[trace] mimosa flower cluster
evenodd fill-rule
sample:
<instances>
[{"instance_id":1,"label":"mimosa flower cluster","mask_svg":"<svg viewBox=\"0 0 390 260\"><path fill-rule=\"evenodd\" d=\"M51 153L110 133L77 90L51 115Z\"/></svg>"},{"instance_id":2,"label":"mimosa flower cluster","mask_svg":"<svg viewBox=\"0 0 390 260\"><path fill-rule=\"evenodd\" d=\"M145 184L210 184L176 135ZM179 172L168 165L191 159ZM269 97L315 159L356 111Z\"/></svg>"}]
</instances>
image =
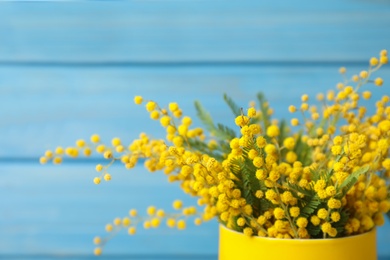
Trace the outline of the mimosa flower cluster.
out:
<instances>
[{"instance_id":1,"label":"mimosa flower cluster","mask_svg":"<svg viewBox=\"0 0 390 260\"><path fill-rule=\"evenodd\" d=\"M205 127L194 127L191 118L184 115L179 105L173 102L163 109L155 101L147 100L140 96L133 98L136 105L144 105L151 119L158 121L166 132L166 139L154 139L144 133L127 146L118 138L113 138L111 144L104 144L98 135L91 136L90 141L78 140L75 147L61 148L46 152L40 160L42 164L51 161L56 164L61 163L64 155L76 157L83 152L88 157L94 150L109 161L106 165L97 164L96 171L100 174L92 180L97 185L112 178L107 169L118 160L128 169L132 169L140 159L144 160L144 165L150 172L163 171L170 182L178 182L185 193L198 198L196 206L183 207L181 200L173 202L174 213L150 206L145 214L140 217L135 209L130 210L128 217L116 219L106 226L106 231L111 232L126 228L130 235L136 234L137 224L147 228L156 228L164 221L169 227L183 229L191 216L197 224L217 218L221 224L246 235L289 239L330 238L349 236L367 232L384 224L384 214L390 210L389 184L390 170L389 148L390 144L390 98L386 95L375 101L375 107L365 107L362 103L371 98L371 91L383 85L383 79L372 75L383 65L388 63L387 50L381 50L379 57L370 58L368 69L347 78L345 68L339 69L345 81L338 83L336 89L319 94L314 98L305 94L295 104L285 107L294 115L290 121L272 119L273 111L262 94L257 94L257 102L252 102L249 108L242 109L225 95L225 101L235 114L236 130L213 122L210 115L199 103L195 103L198 114ZM107 238L96 237L94 241L98 246L94 254L100 254Z\"/></svg>"}]
</instances>

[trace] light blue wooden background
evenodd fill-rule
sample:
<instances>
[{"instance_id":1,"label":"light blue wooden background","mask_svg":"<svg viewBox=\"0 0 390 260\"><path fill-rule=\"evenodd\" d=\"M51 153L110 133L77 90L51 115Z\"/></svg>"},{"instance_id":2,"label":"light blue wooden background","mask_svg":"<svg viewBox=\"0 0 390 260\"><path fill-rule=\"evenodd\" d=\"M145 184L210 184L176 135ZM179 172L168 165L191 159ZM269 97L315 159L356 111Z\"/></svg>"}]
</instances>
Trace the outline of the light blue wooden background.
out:
<instances>
[{"instance_id":1,"label":"light blue wooden background","mask_svg":"<svg viewBox=\"0 0 390 260\"><path fill-rule=\"evenodd\" d=\"M149 174L139 166L130 173L118 166L112 169L113 179L111 183L97 186L92 184L96 160L64 163L61 167L38 165L38 158L45 150L60 145L71 145L77 138L87 138L97 131L107 142L116 135L128 143L142 131L161 138L162 132L156 122L150 121L144 109L133 104L132 97L137 94L156 100L163 105L171 101L179 101L185 112L194 116L193 100L200 99L213 116L228 124L233 119L221 100L225 91L244 107L262 90L266 93L278 116L288 116L287 105L298 102L302 93L314 94L334 86L339 81L338 68L345 65L355 73L367 67L367 60L384 48L390 49L390 3L384 0L368 1L361 0L295 1L173 1L155 1L1 2L0 7L0 258L90 258L93 247L91 241L94 235L104 235L104 225L115 217L124 217L129 208L145 209L150 203L167 209L174 198L183 198L188 204L195 201L185 197L177 186L168 184L162 173ZM140 232L134 238L121 233L105 247L105 258L162 259L217 259L217 222L212 222L199 227L190 226L187 230L180 232L165 228ZM378 251L381 259L390 259L390 225L386 224L378 233ZM377 74L385 79L385 87L375 90L378 95L389 93L390 69L388 65Z\"/></svg>"}]
</instances>

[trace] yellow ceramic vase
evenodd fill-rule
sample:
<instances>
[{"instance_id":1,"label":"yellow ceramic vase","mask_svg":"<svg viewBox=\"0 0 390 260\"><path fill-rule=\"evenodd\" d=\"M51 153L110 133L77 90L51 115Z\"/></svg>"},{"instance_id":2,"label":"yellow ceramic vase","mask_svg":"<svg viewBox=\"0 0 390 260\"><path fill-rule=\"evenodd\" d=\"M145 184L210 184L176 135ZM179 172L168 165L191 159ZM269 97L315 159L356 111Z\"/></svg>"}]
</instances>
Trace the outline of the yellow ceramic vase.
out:
<instances>
[{"instance_id":1,"label":"yellow ceramic vase","mask_svg":"<svg viewBox=\"0 0 390 260\"><path fill-rule=\"evenodd\" d=\"M376 233L375 229L365 234L342 238L330 239L282 239L255 237L248 237L238 232L228 229L220 224L219 253L219 260L250 260L254 259L263 260L331 260L377 260L376 245Z\"/></svg>"}]
</instances>

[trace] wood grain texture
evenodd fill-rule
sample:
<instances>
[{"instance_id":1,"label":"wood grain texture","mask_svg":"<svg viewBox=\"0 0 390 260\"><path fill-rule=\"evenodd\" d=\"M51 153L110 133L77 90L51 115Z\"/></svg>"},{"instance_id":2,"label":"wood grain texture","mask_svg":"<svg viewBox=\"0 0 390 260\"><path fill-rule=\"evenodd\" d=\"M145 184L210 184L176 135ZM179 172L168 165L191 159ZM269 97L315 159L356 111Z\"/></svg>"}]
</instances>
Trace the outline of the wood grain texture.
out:
<instances>
[{"instance_id":1,"label":"wood grain texture","mask_svg":"<svg viewBox=\"0 0 390 260\"><path fill-rule=\"evenodd\" d=\"M143 216L147 207L151 205L174 212L171 206L172 201L181 197L186 205L193 205L197 201L184 195L181 189L177 185L169 184L162 173L150 174L141 166L129 171L119 166L114 166L111 170L113 178L110 183L103 183L98 186L93 184L92 179L96 174L93 164L52 166L42 166L35 164L18 165L14 164L0 164L1 177L0 182L0 196L2 200L0 210L0 256L16 254L65 256L70 255L91 255L93 247L92 238L97 235L105 235L104 226L116 217L126 217L130 208L137 208ZM184 231L172 230L165 227L146 231L140 228L137 235L133 237L128 236L126 231L122 231L108 243L105 249L107 254L150 255L208 255L216 254L217 246L217 223L213 221L197 228L189 219L188 228Z\"/></svg>"},{"instance_id":2,"label":"wood grain texture","mask_svg":"<svg viewBox=\"0 0 390 260\"><path fill-rule=\"evenodd\" d=\"M86 257L91 254L93 247L92 240L95 235L104 235L104 225L112 221L116 217L125 217L130 208L138 208L141 214L150 204L169 210L172 201L181 197L186 205L190 205L196 201L184 195L177 185L168 184L163 173L148 173L141 165L129 171L120 166L114 166L111 170L113 178L110 183L103 183L99 186L92 184L92 179L96 175L93 164L50 166L42 166L35 164L14 164L0 164L0 195L1 199L0 216L0 257L26 255L23 257L36 255L58 257ZM133 237L128 236L125 231L121 232L109 242L105 248L105 255L125 255L129 257L149 257L153 259L161 259L185 256L189 259L216 259L217 249L217 223L213 221L198 227L190 223L185 231L172 230L164 227L152 230L139 229L138 234ZM390 250L388 246L390 224L386 222L386 226L378 229L378 255L383 256L390 256Z\"/></svg>"},{"instance_id":3,"label":"wood grain texture","mask_svg":"<svg viewBox=\"0 0 390 260\"><path fill-rule=\"evenodd\" d=\"M47 149L53 149L58 145L64 146L73 145L75 140L79 138L88 139L90 135L96 132L102 135L103 139L108 142L115 136L122 138L127 144L141 132L146 132L155 137L165 137L165 132L156 121L151 120L143 107L137 106L133 103L133 96L140 95L158 102L165 107L169 102L178 101L185 113L194 117L196 126L202 126L196 118L196 112L193 104L194 100L200 100L218 122L225 123L235 128L232 116L222 97L224 92L234 98L238 104L245 109L250 101L254 99L257 92L262 91L266 94L275 110L275 118L292 118L286 108L291 104L300 105L300 96L304 93L309 94L313 100L317 93L334 87L341 77L338 73L338 66L319 66L315 67L301 66L263 66L243 67L239 66L225 67L196 67L142 68L40 68L0 68L0 103L5 109L0 111L1 120L0 125L0 158L37 158ZM373 89L374 97L368 104L373 106L376 97L388 92L386 88L375 88ZM385 67L375 75L382 76L386 80L390 79L390 69ZM365 67L351 66L350 74L357 73Z\"/></svg>"},{"instance_id":4,"label":"wood grain texture","mask_svg":"<svg viewBox=\"0 0 390 260\"><path fill-rule=\"evenodd\" d=\"M92 62L181 62L214 61L237 62L260 61L286 61L290 60L307 61L364 61L376 51L390 46L390 36L388 29L390 25L390 4L386 1L329 0L321 3L305 0L290 2L248 1L114 1L52 2L17 2L1 3L0 14L0 62L7 64L29 62L75 63Z\"/></svg>"},{"instance_id":5,"label":"wood grain texture","mask_svg":"<svg viewBox=\"0 0 390 260\"><path fill-rule=\"evenodd\" d=\"M50 165L40 166L37 161L44 150L73 144L77 138L87 138L94 133L99 133L106 142L116 135L128 143L143 130L155 137L164 137L159 124L150 120L144 109L133 104L133 95L141 95L165 105L171 101L178 101L186 113L195 117L193 100L200 100L216 119L233 126L231 114L222 100L223 93L229 93L244 109L258 91L266 92L277 118L289 116L286 108L291 104L299 104L300 94L306 93L313 97L316 93L332 87L341 79L337 72L339 66L346 65L351 74L366 68L368 59L383 49L390 49L390 5L388 1L342 0L316 1L202 1L159 0L161 1L0 2L0 259L92 259L92 237L104 234L104 225L116 217L124 217L131 206L142 210L152 203L159 207L168 209L172 200L182 198L187 203L194 203L177 186L167 183L162 173L148 174L140 165L130 172L118 166L112 167L113 181L97 186L92 184L96 159L67 162L59 167ZM132 238L122 232L106 246L104 259L217 259L217 224L215 220L200 227L191 226L183 232L163 228L149 231L141 230ZM390 251L388 244L390 225L387 221L385 227L378 229L378 252L380 260L389 259ZM390 80L390 69L386 67L376 75L384 78L385 83ZM367 103L372 106L376 97L390 92L384 87L375 89L374 100Z\"/></svg>"}]
</instances>

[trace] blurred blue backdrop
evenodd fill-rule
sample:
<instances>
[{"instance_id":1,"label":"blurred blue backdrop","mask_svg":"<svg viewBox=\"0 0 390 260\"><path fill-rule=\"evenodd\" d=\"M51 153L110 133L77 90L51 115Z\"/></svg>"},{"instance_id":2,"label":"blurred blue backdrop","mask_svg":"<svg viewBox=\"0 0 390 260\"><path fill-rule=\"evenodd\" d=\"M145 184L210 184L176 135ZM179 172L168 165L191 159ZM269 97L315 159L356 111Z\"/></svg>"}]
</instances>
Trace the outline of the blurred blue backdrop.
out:
<instances>
[{"instance_id":1,"label":"blurred blue backdrop","mask_svg":"<svg viewBox=\"0 0 390 260\"><path fill-rule=\"evenodd\" d=\"M339 0L317 1L243 1L162 0L158 1L123 1L41 2L27 1L0 2L0 258L88 258L92 256L94 235L104 235L104 225L116 217L123 217L133 207L143 210L151 204L168 209L175 198L183 198L187 205L195 201L185 196L177 186L168 184L164 175L160 173L149 174L140 166L129 172L119 166L112 169L113 181L97 186L92 183L95 161L67 162L61 166L40 166L37 159L46 149L73 144L77 138L87 138L94 133L99 133L106 142L116 135L128 143L143 130L155 137L161 137L163 133L156 122L151 121L144 109L133 104L133 95L141 95L165 105L170 101L178 101L187 115L195 116L193 101L199 99L217 120L228 124L233 120L222 99L223 93L227 93L245 108L259 90L265 92L277 117L288 116L287 109L289 104L297 104L302 93L312 95L332 87L339 81L338 68L346 65L350 73L357 73L368 66L368 59L378 54L381 49L390 49L390 5L389 1ZM217 259L217 222L211 222L199 227L191 226L180 232L166 228L142 231L132 238L121 232L105 247L105 258L162 259ZM390 228L388 224L378 234L378 249L381 259L390 259ZM388 65L376 74L385 79L385 87L376 90L376 95L388 93L387 83L390 79L390 69Z\"/></svg>"}]
</instances>

